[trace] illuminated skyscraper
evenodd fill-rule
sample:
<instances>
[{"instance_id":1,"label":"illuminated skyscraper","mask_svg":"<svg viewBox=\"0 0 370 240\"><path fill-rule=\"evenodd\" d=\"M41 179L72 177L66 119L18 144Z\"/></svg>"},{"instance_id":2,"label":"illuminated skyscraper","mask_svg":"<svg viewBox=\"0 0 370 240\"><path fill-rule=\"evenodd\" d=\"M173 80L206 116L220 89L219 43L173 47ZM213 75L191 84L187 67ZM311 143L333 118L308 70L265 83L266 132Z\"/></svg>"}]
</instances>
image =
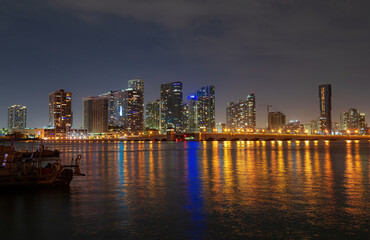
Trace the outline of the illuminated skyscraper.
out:
<instances>
[{"instance_id":1,"label":"illuminated skyscraper","mask_svg":"<svg viewBox=\"0 0 370 240\"><path fill-rule=\"evenodd\" d=\"M319 120L320 122L319 126L321 134L322 133L328 133L330 134L332 129L331 114L331 99L332 91L330 83L325 85L320 85L319 88L320 108L320 116Z\"/></svg>"},{"instance_id":2,"label":"illuminated skyscraper","mask_svg":"<svg viewBox=\"0 0 370 240\"><path fill-rule=\"evenodd\" d=\"M247 102L246 100L247 108L247 117L246 121L247 125L247 128L255 130L256 126L256 111L255 96L253 92L247 96Z\"/></svg>"},{"instance_id":3,"label":"illuminated skyscraper","mask_svg":"<svg viewBox=\"0 0 370 240\"><path fill-rule=\"evenodd\" d=\"M190 132L212 132L215 127L215 91L214 86L207 86L199 89L193 94L188 97L188 105L187 110L188 108L187 131Z\"/></svg>"},{"instance_id":4,"label":"illuminated skyscraper","mask_svg":"<svg viewBox=\"0 0 370 240\"><path fill-rule=\"evenodd\" d=\"M102 133L107 131L108 129L108 98L104 97L89 97L87 98L83 98L83 128L88 130L88 132L95 133Z\"/></svg>"},{"instance_id":5,"label":"illuminated skyscraper","mask_svg":"<svg viewBox=\"0 0 370 240\"><path fill-rule=\"evenodd\" d=\"M182 82L171 82L173 83L161 84L161 94L160 92L161 100L161 129L162 133L166 132L168 128L173 128L175 132L183 132L183 105Z\"/></svg>"},{"instance_id":6,"label":"illuminated skyscraper","mask_svg":"<svg viewBox=\"0 0 370 240\"><path fill-rule=\"evenodd\" d=\"M156 101L152 102L148 102L146 103L145 112L145 127L151 129L159 130L160 128L160 102L158 98Z\"/></svg>"},{"instance_id":7,"label":"illuminated skyscraper","mask_svg":"<svg viewBox=\"0 0 370 240\"><path fill-rule=\"evenodd\" d=\"M199 132L198 123L198 112L197 99L196 95L190 95L188 98L188 103L187 103L185 108L186 110L186 119L184 122L184 123L186 127L186 132L192 133L197 132Z\"/></svg>"},{"instance_id":8,"label":"illuminated skyscraper","mask_svg":"<svg viewBox=\"0 0 370 240\"><path fill-rule=\"evenodd\" d=\"M72 92L65 92L63 88L49 94L49 127L55 128L56 132L65 132L69 131L72 127Z\"/></svg>"},{"instance_id":9,"label":"illuminated skyscraper","mask_svg":"<svg viewBox=\"0 0 370 240\"><path fill-rule=\"evenodd\" d=\"M19 105L14 105L10 107L8 107L8 129L22 129L26 128L26 121L27 109L25 106Z\"/></svg>"},{"instance_id":10,"label":"illuminated skyscraper","mask_svg":"<svg viewBox=\"0 0 370 240\"><path fill-rule=\"evenodd\" d=\"M239 102L230 102L226 109L227 127L231 129L234 132L255 130L256 124L256 109L255 96L253 92L247 96L246 100L239 100Z\"/></svg>"},{"instance_id":11,"label":"illuminated skyscraper","mask_svg":"<svg viewBox=\"0 0 370 240\"><path fill-rule=\"evenodd\" d=\"M138 90L134 90L129 88L129 89L123 91L123 104L121 109L120 107L120 114L123 118L123 128L125 132L137 134L144 131L144 111L143 96L143 92Z\"/></svg>"}]
</instances>

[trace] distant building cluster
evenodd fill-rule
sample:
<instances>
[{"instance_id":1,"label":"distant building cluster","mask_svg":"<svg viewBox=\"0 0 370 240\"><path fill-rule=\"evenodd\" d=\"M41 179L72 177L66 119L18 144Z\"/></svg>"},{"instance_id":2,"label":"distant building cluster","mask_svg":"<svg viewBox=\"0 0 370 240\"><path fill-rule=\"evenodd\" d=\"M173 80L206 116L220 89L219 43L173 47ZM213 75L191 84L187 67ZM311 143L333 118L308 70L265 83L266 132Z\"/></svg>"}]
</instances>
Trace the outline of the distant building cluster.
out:
<instances>
[{"instance_id":1,"label":"distant building cluster","mask_svg":"<svg viewBox=\"0 0 370 240\"><path fill-rule=\"evenodd\" d=\"M128 81L128 88L123 90L116 90L90 97L83 97L82 102L83 115L82 129L73 129L72 93L60 89L49 94L49 126L43 129L27 129L27 107L22 105L13 105L8 108L8 129L2 129L0 135L19 134L33 137L50 138L84 138L94 135L115 136L149 134L165 134L169 132L178 133L226 133L261 132L295 134L368 134L368 128L366 122L365 115L354 108L340 114L340 123L332 122L331 110L332 106L331 98L332 94L332 87L328 84L319 86L319 107L320 113L317 119L304 124L297 120L287 121L286 116L282 111L269 111L271 105L262 105L267 107L267 123L266 128L256 128L256 98L253 92L237 102L229 102L226 107L226 123L215 123L215 87L211 85L202 87L196 90L184 100L183 95L183 84L179 81L161 84L159 98L151 102L144 102L144 80L136 78Z\"/></svg>"},{"instance_id":2,"label":"distant building cluster","mask_svg":"<svg viewBox=\"0 0 370 240\"><path fill-rule=\"evenodd\" d=\"M215 97L214 86L209 86L198 89L195 93L189 96L187 104L183 102L183 88L181 82L174 82L162 84L160 88L160 99L144 104L144 81L141 79L133 79L128 81L128 89L113 91L94 97L83 98L83 127L90 133L117 133L132 134L136 135L151 132L160 133L164 134L168 131L172 131L176 133L191 132L200 132L198 131L211 132L215 127Z\"/></svg>"},{"instance_id":3,"label":"distant building cluster","mask_svg":"<svg viewBox=\"0 0 370 240\"><path fill-rule=\"evenodd\" d=\"M340 130L345 133L356 133L365 134L367 129L367 125L365 119L365 113L360 113L357 109L351 108L346 112L342 112L340 116Z\"/></svg>"}]
</instances>

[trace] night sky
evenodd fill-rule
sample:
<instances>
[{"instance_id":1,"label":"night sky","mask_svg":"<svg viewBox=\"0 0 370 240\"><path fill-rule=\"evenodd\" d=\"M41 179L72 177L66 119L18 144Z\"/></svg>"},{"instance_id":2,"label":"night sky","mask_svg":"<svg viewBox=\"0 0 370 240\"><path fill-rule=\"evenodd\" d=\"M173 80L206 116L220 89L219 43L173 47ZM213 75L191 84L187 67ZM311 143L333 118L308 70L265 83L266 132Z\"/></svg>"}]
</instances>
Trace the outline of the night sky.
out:
<instances>
[{"instance_id":1,"label":"night sky","mask_svg":"<svg viewBox=\"0 0 370 240\"><path fill-rule=\"evenodd\" d=\"M73 92L74 127L81 128L82 112L82 97L94 96L111 90L126 89L129 78L142 77L145 82L145 102L159 98L160 84L173 81L183 81L184 99L199 87L212 84L216 91L216 122L225 122L225 108L228 102L243 99L253 90L256 96L257 108L257 125L261 127L266 123L266 110L263 104L273 104L272 110L284 111L288 120L296 119L306 122L319 116L318 84L332 84L333 94L333 121L339 121L339 113L353 107L367 114L367 123L370 116L370 13L370 1L313 1L209 0L159 0L155 1L143 0L0 0L0 80L1 84L0 107L0 127L7 127L7 107L16 104L22 104L28 107L28 127L42 127L48 124L48 93L61 88Z\"/></svg>"}]
</instances>

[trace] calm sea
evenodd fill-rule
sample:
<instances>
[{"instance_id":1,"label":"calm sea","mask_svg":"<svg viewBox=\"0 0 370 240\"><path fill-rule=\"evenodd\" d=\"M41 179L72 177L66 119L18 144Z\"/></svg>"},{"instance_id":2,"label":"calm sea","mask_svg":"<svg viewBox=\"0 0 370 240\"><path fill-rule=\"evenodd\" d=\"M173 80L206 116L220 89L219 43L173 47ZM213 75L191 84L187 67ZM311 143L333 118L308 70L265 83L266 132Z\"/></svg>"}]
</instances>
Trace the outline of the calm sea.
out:
<instances>
[{"instance_id":1,"label":"calm sea","mask_svg":"<svg viewBox=\"0 0 370 240\"><path fill-rule=\"evenodd\" d=\"M86 176L74 178L68 191L56 190L2 191L0 195L0 239L270 239L274 238L303 239L368 239L370 226L370 195L369 191L370 145L368 141L355 142L291 141L286 142L240 141L236 142L76 142L45 142L48 149L60 149L67 164L72 157L82 154L81 167ZM19 143L18 148L31 148L31 143Z\"/></svg>"}]
</instances>

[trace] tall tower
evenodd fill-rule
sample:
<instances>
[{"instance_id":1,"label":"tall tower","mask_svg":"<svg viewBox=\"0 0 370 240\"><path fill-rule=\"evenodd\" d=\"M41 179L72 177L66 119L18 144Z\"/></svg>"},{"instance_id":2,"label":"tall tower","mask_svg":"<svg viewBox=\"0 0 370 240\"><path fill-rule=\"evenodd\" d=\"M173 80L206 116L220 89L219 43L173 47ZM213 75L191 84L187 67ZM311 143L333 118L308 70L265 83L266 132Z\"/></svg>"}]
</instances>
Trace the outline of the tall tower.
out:
<instances>
[{"instance_id":1,"label":"tall tower","mask_svg":"<svg viewBox=\"0 0 370 240\"><path fill-rule=\"evenodd\" d=\"M171 128L175 129L175 132L182 132L183 128L183 103L182 82L171 82L173 83L161 84L161 94L160 92L161 100L161 129L162 133L166 132L167 128Z\"/></svg>"},{"instance_id":2,"label":"tall tower","mask_svg":"<svg viewBox=\"0 0 370 240\"><path fill-rule=\"evenodd\" d=\"M247 96L246 104L247 106L247 119L246 123L247 127L254 130L256 126L256 108L255 97L254 92L250 92L252 93Z\"/></svg>"},{"instance_id":3,"label":"tall tower","mask_svg":"<svg viewBox=\"0 0 370 240\"><path fill-rule=\"evenodd\" d=\"M8 129L22 129L26 128L26 119L27 111L26 106L18 105L14 105L10 107L8 107Z\"/></svg>"},{"instance_id":4,"label":"tall tower","mask_svg":"<svg viewBox=\"0 0 370 240\"><path fill-rule=\"evenodd\" d=\"M319 128L322 133L328 133L330 134L332 129L331 114L331 97L332 91L330 83L325 85L320 85L319 88L320 108Z\"/></svg>"},{"instance_id":5,"label":"tall tower","mask_svg":"<svg viewBox=\"0 0 370 240\"><path fill-rule=\"evenodd\" d=\"M212 132L215 127L215 90L214 86L206 86L199 89L193 94L188 97L188 107L187 105L188 113L188 117L187 121L188 121L187 131L192 132Z\"/></svg>"},{"instance_id":6,"label":"tall tower","mask_svg":"<svg viewBox=\"0 0 370 240\"><path fill-rule=\"evenodd\" d=\"M64 89L60 89L57 91L55 91L49 94L49 127L55 128L56 132L65 132L69 131L72 127L72 92L65 92Z\"/></svg>"},{"instance_id":7,"label":"tall tower","mask_svg":"<svg viewBox=\"0 0 370 240\"><path fill-rule=\"evenodd\" d=\"M138 134L144 130L144 110L143 93L142 91L129 88L129 89L123 91L123 104L122 109L123 121L123 127L126 132Z\"/></svg>"}]
</instances>

